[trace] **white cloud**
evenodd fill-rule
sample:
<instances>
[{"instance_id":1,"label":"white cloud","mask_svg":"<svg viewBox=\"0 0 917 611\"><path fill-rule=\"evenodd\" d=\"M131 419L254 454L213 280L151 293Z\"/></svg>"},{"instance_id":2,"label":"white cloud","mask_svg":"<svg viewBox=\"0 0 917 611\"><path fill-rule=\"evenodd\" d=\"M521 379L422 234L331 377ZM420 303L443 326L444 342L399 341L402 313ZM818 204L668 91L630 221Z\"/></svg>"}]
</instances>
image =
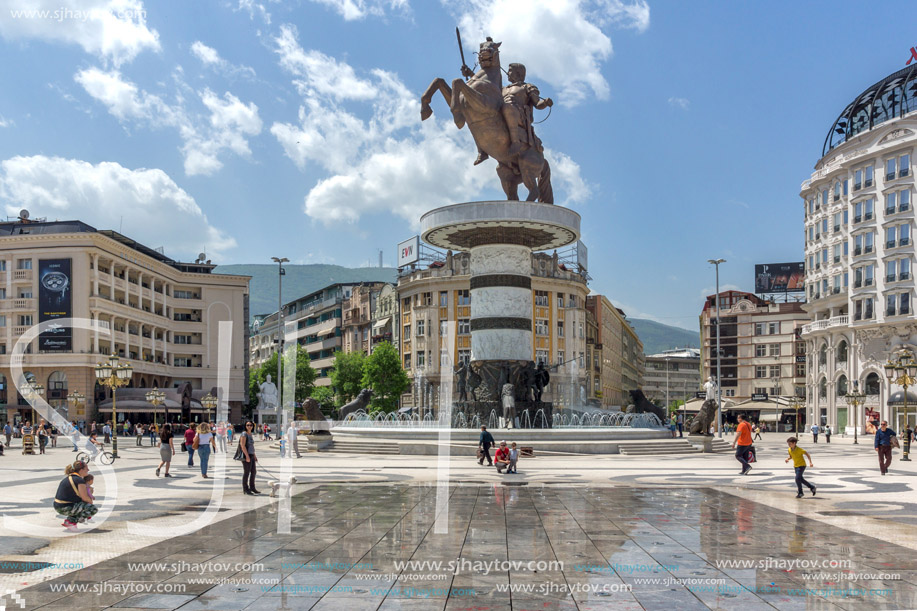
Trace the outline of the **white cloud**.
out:
<instances>
[{"instance_id":1,"label":"white cloud","mask_svg":"<svg viewBox=\"0 0 917 611\"><path fill-rule=\"evenodd\" d=\"M298 31L293 25L282 25L280 36L275 38L276 52L280 57L280 66L300 79L294 82L303 95L310 93L333 97L339 100L347 99L364 100L373 98L376 94L371 83L367 80L358 78L350 65L340 62L316 50L304 51L297 41Z\"/></svg>"},{"instance_id":2,"label":"white cloud","mask_svg":"<svg viewBox=\"0 0 917 611\"><path fill-rule=\"evenodd\" d=\"M80 45L84 51L116 66L132 61L140 52L149 49L157 52L160 48L158 32L147 27L147 13L142 0L0 0L0 35L11 40L34 39Z\"/></svg>"},{"instance_id":3,"label":"white cloud","mask_svg":"<svg viewBox=\"0 0 917 611\"><path fill-rule=\"evenodd\" d=\"M671 97L667 99L670 106L684 110L688 109L690 105L690 100L686 98L680 97Z\"/></svg>"},{"instance_id":4,"label":"white cloud","mask_svg":"<svg viewBox=\"0 0 917 611\"><path fill-rule=\"evenodd\" d=\"M297 42L295 29L284 27L277 41L281 64L296 77L294 83L304 97L298 124L275 122L270 129L290 159L302 170L313 164L329 173L306 194L304 205L306 215L326 223L355 222L364 214L391 212L415 225L421 213L433 207L473 199L483 194L497 195L500 189L492 161L474 168L475 146L468 129L457 130L444 106L437 100L438 115L420 123L418 96L406 87L394 73L372 69L366 76L358 75L352 66L323 55L320 61L306 61L314 52L303 51ZM589 188L581 178L579 166L563 153L548 151L556 191L560 190L565 203L581 201L589 196ZM360 95L340 95L333 84L346 84ZM314 71L335 72L318 79ZM348 102L346 109L338 104Z\"/></svg>"},{"instance_id":5,"label":"white cloud","mask_svg":"<svg viewBox=\"0 0 917 611\"><path fill-rule=\"evenodd\" d=\"M123 233L150 247L165 246L166 256L189 259L202 250L216 256L236 246L235 240L211 224L192 197L160 169L128 169L114 162L91 163L81 160L39 156L28 157L17 156L0 162L0 201L11 216L24 207L37 216L66 219L79 219L101 229L111 228L123 218Z\"/></svg>"},{"instance_id":6,"label":"white cloud","mask_svg":"<svg viewBox=\"0 0 917 611\"><path fill-rule=\"evenodd\" d=\"M405 10L409 8L409 0L311 0L315 2L330 7L348 21L362 19L368 16L383 16L387 10Z\"/></svg>"},{"instance_id":7,"label":"white cloud","mask_svg":"<svg viewBox=\"0 0 917 611\"><path fill-rule=\"evenodd\" d=\"M254 20L255 16L258 15L266 25L271 25L271 15L268 13L264 4L256 2L253 0L239 0L238 5L235 11L246 11L249 15L250 19Z\"/></svg>"},{"instance_id":8,"label":"white cloud","mask_svg":"<svg viewBox=\"0 0 917 611\"><path fill-rule=\"evenodd\" d=\"M4 128L12 126L14 123L11 119L7 119L0 115L0 128Z\"/></svg>"},{"instance_id":9,"label":"white cloud","mask_svg":"<svg viewBox=\"0 0 917 611\"><path fill-rule=\"evenodd\" d=\"M229 76L234 76L239 75L251 78L255 76L255 72L253 68L243 65L236 66L220 56L216 49L208 46L200 41L195 41L191 47L192 54L200 60L204 65L217 70Z\"/></svg>"},{"instance_id":10,"label":"white cloud","mask_svg":"<svg viewBox=\"0 0 917 611\"><path fill-rule=\"evenodd\" d=\"M245 104L230 92L226 92L222 99L207 88L197 93L209 115L187 111L185 98L179 96L174 104L168 103L158 96L142 90L117 71L106 72L94 67L77 73L74 78L91 96L106 106L111 114L123 122L134 122L154 128L163 127L175 128L184 142L182 149L185 157L184 166L187 175L212 175L224 165L219 157L225 150L246 158L251 154L247 139L261 133L262 125L255 103Z\"/></svg>"},{"instance_id":11,"label":"white cloud","mask_svg":"<svg viewBox=\"0 0 917 611\"><path fill-rule=\"evenodd\" d=\"M512 61L527 65L527 79L536 83L540 79L561 92L552 98L562 105L573 106L592 96L605 100L610 96L610 88L602 73L602 64L612 56L612 42L605 30L616 27L633 28L641 32L649 26L649 8L643 0L627 4L619 0L441 0L458 18L468 50L473 50L487 35L504 44L501 48L501 63L505 66ZM546 93L551 87L541 87Z\"/></svg>"}]
</instances>

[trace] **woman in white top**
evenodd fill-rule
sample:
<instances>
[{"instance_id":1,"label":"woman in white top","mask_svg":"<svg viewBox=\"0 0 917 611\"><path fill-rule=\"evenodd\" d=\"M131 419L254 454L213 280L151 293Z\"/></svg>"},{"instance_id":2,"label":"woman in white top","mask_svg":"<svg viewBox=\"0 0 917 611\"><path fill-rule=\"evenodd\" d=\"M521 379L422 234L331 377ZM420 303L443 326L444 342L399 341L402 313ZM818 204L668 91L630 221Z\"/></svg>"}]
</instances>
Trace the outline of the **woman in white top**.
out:
<instances>
[{"instance_id":1,"label":"woman in white top","mask_svg":"<svg viewBox=\"0 0 917 611\"><path fill-rule=\"evenodd\" d=\"M192 446L198 453L200 461L200 467L203 478L207 478L207 470L211 449L216 450L216 443L208 423L204 422L199 425Z\"/></svg>"}]
</instances>

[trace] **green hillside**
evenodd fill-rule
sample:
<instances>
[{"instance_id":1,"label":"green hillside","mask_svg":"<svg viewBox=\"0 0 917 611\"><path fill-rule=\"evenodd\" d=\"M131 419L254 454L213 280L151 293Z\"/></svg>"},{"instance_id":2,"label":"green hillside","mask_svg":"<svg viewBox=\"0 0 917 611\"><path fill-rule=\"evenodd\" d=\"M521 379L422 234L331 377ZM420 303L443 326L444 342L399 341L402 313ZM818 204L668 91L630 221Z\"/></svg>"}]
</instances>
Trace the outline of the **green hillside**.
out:
<instances>
[{"instance_id":1,"label":"green hillside","mask_svg":"<svg viewBox=\"0 0 917 611\"><path fill-rule=\"evenodd\" d=\"M287 303L331 284L341 282L381 281L394 282L396 277L396 270L392 268L348 268L336 265L319 264L299 265L284 264L286 272L283 278L283 302ZM259 314L268 314L277 311L278 266L274 264L240 264L218 266L213 273L253 276L250 282L250 312L252 316Z\"/></svg>"},{"instance_id":2,"label":"green hillside","mask_svg":"<svg viewBox=\"0 0 917 611\"><path fill-rule=\"evenodd\" d=\"M644 345L644 353L648 355L659 353L665 350L688 347L699 348L699 333L645 319L628 319L634 328Z\"/></svg>"}]
</instances>

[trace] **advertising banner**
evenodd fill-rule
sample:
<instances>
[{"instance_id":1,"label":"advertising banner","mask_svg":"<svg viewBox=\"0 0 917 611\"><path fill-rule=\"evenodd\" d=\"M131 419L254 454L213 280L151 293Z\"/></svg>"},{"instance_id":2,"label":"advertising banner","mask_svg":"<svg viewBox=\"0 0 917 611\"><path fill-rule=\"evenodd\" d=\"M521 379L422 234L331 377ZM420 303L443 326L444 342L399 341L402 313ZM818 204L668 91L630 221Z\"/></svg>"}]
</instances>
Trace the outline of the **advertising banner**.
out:
<instances>
[{"instance_id":1,"label":"advertising banner","mask_svg":"<svg viewBox=\"0 0 917 611\"><path fill-rule=\"evenodd\" d=\"M768 393L752 393L751 398L752 402L763 402L768 400Z\"/></svg>"},{"instance_id":2,"label":"advertising banner","mask_svg":"<svg viewBox=\"0 0 917 611\"><path fill-rule=\"evenodd\" d=\"M71 259L50 259L39 261L38 323L72 317ZM68 326L51 324L49 328L39 335L39 351L72 351L72 329Z\"/></svg>"},{"instance_id":3,"label":"advertising banner","mask_svg":"<svg viewBox=\"0 0 917 611\"><path fill-rule=\"evenodd\" d=\"M585 244L581 241L577 241L576 246L576 250L577 262L579 266L581 271L588 270L588 250Z\"/></svg>"},{"instance_id":4,"label":"advertising banner","mask_svg":"<svg viewBox=\"0 0 917 611\"><path fill-rule=\"evenodd\" d=\"M805 266L804 262L795 262L791 263L769 264L755 264L755 293L788 292L805 292Z\"/></svg>"},{"instance_id":5,"label":"advertising banner","mask_svg":"<svg viewBox=\"0 0 917 611\"><path fill-rule=\"evenodd\" d=\"M400 268L415 262L419 261L420 240L419 236L415 236L398 244L398 262L397 266Z\"/></svg>"}]
</instances>

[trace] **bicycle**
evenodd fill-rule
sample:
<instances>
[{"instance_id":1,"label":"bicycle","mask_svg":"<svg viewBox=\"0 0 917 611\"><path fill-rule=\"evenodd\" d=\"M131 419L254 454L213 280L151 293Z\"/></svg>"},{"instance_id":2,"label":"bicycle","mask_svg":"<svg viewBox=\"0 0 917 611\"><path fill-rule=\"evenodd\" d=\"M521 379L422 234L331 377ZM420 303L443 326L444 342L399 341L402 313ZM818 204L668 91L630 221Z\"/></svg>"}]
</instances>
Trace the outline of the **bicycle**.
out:
<instances>
[{"instance_id":1,"label":"bicycle","mask_svg":"<svg viewBox=\"0 0 917 611\"><path fill-rule=\"evenodd\" d=\"M103 465L111 465L117 457L110 452L105 450L100 450L91 455L90 453L83 451L77 454L76 460L86 463L88 463L94 458L98 459L98 462Z\"/></svg>"}]
</instances>

